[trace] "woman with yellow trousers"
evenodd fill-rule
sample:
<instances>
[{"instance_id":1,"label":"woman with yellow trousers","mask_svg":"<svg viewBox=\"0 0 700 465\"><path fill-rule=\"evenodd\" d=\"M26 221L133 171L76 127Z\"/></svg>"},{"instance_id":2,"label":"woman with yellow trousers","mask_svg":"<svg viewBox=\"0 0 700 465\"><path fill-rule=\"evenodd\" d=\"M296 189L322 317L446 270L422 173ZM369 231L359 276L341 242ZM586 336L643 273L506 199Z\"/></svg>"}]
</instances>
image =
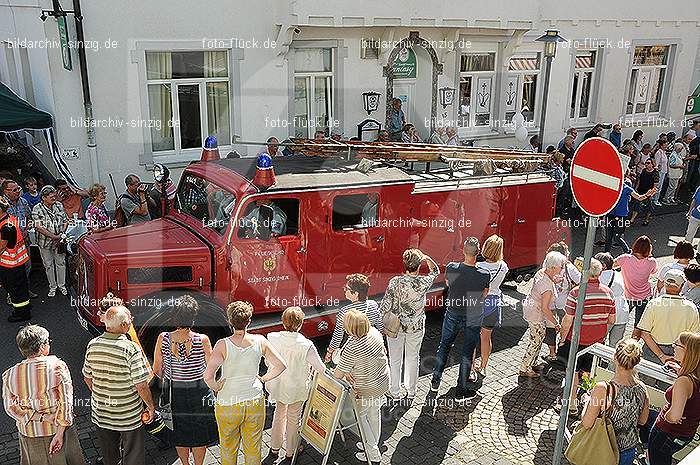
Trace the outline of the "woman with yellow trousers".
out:
<instances>
[{"instance_id":1,"label":"woman with yellow trousers","mask_svg":"<svg viewBox=\"0 0 700 465\"><path fill-rule=\"evenodd\" d=\"M227 306L227 317L233 332L232 336L219 340L215 345L204 375L204 380L217 396L215 412L219 433L222 465L236 465L239 448L242 444L245 465L259 465L261 461L261 451L262 435L265 422L265 404L262 384L279 376L286 368L285 363L277 352L264 336L247 333L247 329L251 322L253 307L249 302L235 301ZM258 376L260 361L264 358L269 370L262 376ZM222 376L217 381L215 372L222 367Z\"/></svg>"}]
</instances>

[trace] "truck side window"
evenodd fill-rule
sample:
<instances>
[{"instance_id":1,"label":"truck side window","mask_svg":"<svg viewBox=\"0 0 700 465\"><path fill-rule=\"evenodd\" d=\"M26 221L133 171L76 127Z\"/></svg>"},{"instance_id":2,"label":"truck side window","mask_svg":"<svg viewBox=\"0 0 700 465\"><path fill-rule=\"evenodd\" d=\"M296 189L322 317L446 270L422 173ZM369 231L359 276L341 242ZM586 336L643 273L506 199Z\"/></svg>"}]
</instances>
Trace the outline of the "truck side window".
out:
<instances>
[{"instance_id":1,"label":"truck side window","mask_svg":"<svg viewBox=\"0 0 700 465\"><path fill-rule=\"evenodd\" d=\"M365 194L357 194L337 196L333 199L332 226L333 230L339 230L360 229L373 227L378 225L378 193L367 193Z\"/></svg>"},{"instance_id":2,"label":"truck side window","mask_svg":"<svg viewBox=\"0 0 700 465\"><path fill-rule=\"evenodd\" d=\"M271 234L273 237L293 235L299 235L299 200L294 198L260 198L249 203L238 222L238 238L259 238L259 228L263 226L259 222L259 210L261 205L266 205L273 209L273 213L271 225L265 225L271 228Z\"/></svg>"}]
</instances>

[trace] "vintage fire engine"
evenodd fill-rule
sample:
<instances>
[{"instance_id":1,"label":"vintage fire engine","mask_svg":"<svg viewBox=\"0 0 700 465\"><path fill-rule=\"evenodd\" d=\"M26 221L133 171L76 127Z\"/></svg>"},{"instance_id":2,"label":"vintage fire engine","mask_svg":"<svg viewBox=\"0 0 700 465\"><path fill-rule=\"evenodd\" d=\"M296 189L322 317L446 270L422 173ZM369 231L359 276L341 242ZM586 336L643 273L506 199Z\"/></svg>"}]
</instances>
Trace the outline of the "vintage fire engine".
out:
<instances>
[{"instance_id":1,"label":"vintage fire engine","mask_svg":"<svg viewBox=\"0 0 700 465\"><path fill-rule=\"evenodd\" d=\"M79 242L75 291L78 316L83 326L95 330L101 325L96 314L98 300L109 291L127 300L145 346L152 345L156 333L170 327L168 311L174 297L190 292L201 302L197 327L216 339L228 332L224 309L229 301L246 300L254 304L253 330L263 332L281 328L280 311L294 304L305 309L304 334L314 336L332 332L336 312L345 302L343 288L347 274L364 273L371 278L371 298L380 299L390 277L403 273L402 254L407 247L418 247L437 261L443 271L447 262L462 260L462 242L470 235L482 240L495 233L505 238L505 257L514 280L528 279L541 261L550 242L570 239L568 229L553 218L555 209L555 182L541 168L545 155L499 149L480 149L442 146L294 140L287 145L295 150L294 156L273 158L274 185L264 190L253 182L259 172L255 158L218 158L218 150L205 150L203 160L191 163L181 175L174 206L164 218L83 237ZM441 274L429 295L429 307L439 307L445 279ZM254 208L264 208L268 224L255 220Z\"/></svg>"}]
</instances>

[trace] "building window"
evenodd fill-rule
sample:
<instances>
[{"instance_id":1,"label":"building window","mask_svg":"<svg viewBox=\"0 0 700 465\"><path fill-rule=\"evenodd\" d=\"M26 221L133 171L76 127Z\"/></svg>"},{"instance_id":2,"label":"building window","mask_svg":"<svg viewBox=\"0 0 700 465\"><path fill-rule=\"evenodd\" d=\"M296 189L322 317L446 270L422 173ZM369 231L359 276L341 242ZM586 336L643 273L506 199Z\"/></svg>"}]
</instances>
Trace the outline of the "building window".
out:
<instances>
[{"instance_id":1,"label":"building window","mask_svg":"<svg viewBox=\"0 0 700 465\"><path fill-rule=\"evenodd\" d=\"M512 57L509 62L508 75L504 88L505 121L509 122L516 112L521 112L527 122L533 122L535 119L535 112L537 93L537 89L540 71L540 61L539 54L530 56Z\"/></svg>"},{"instance_id":2,"label":"building window","mask_svg":"<svg viewBox=\"0 0 700 465\"><path fill-rule=\"evenodd\" d=\"M570 116L571 120L579 120L588 121L590 117L592 88L595 76L596 64L596 51L580 51L576 54L572 87L572 95L570 105Z\"/></svg>"},{"instance_id":3,"label":"building window","mask_svg":"<svg viewBox=\"0 0 700 465\"><path fill-rule=\"evenodd\" d=\"M220 146L231 145L230 101L228 51L146 51L147 92L150 118L151 145L154 152L176 151L201 148L204 140L209 135L215 135Z\"/></svg>"},{"instance_id":4,"label":"building window","mask_svg":"<svg viewBox=\"0 0 700 465\"><path fill-rule=\"evenodd\" d=\"M327 133L333 118L333 91L334 83L333 50L329 48L301 48L296 50L295 55L294 84L294 118L295 136L302 138L312 138L317 130L322 130Z\"/></svg>"},{"instance_id":5,"label":"building window","mask_svg":"<svg viewBox=\"0 0 700 465\"><path fill-rule=\"evenodd\" d=\"M487 127L491 125L493 104L492 99L493 84L495 72L495 53L483 53L479 54L463 54L460 59L459 90L459 114L458 123L460 127Z\"/></svg>"},{"instance_id":6,"label":"building window","mask_svg":"<svg viewBox=\"0 0 700 465\"><path fill-rule=\"evenodd\" d=\"M635 48L632 68L630 75L629 87L626 111L627 115L647 115L659 112L663 95L663 89L667 72L669 53L669 46L640 46Z\"/></svg>"}]
</instances>

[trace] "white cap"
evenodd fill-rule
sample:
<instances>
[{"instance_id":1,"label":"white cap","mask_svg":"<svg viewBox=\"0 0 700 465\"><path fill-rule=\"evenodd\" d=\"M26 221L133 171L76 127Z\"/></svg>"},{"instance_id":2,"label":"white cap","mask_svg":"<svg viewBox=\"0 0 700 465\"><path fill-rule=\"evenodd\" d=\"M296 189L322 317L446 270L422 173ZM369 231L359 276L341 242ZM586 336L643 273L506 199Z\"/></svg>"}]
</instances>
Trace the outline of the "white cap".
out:
<instances>
[{"instance_id":1,"label":"white cap","mask_svg":"<svg viewBox=\"0 0 700 465\"><path fill-rule=\"evenodd\" d=\"M665 285L669 286L673 286L679 288L681 288L685 282L685 278L684 273L680 270L675 269L671 269L665 274L664 281Z\"/></svg>"}]
</instances>

